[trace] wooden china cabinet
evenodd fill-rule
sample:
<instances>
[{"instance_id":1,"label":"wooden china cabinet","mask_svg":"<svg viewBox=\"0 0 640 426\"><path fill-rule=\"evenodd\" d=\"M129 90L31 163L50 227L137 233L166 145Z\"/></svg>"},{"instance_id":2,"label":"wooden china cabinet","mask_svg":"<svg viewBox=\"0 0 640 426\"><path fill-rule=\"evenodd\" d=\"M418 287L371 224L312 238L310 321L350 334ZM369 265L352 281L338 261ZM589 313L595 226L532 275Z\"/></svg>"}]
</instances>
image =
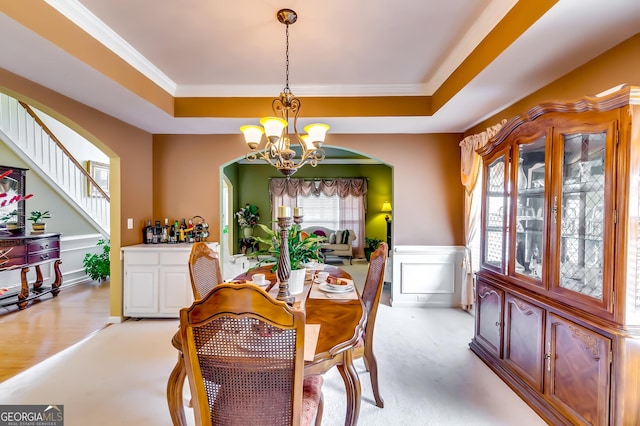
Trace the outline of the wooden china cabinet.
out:
<instances>
[{"instance_id":1,"label":"wooden china cabinet","mask_svg":"<svg viewBox=\"0 0 640 426\"><path fill-rule=\"evenodd\" d=\"M590 97L567 103L546 103L510 120L488 144L478 151L483 160L483 178L481 266L477 274L476 325L470 348L550 424L640 425L640 142L640 87L624 87L603 97Z\"/></svg>"}]
</instances>

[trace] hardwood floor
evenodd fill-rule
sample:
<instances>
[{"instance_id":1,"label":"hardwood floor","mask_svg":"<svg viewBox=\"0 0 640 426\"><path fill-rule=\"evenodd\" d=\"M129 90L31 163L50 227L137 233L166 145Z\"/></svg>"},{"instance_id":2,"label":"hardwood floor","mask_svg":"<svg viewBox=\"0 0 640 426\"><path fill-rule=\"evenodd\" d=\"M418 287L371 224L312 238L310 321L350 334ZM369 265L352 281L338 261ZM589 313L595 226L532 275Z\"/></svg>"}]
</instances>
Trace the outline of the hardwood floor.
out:
<instances>
[{"instance_id":1,"label":"hardwood floor","mask_svg":"<svg viewBox=\"0 0 640 426\"><path fill-rule=\"evenodd\" d=\"M2 343L0 351L0 383L76 343L93 333L107 326L109 314L109 282L100 284L94 283L82 284L67 288L63 288L57 297L48 296L39 301L32 302L25 310L19 311L16 305L0 308L0 327L2 335Z\"/></svg>"}]
</instances>

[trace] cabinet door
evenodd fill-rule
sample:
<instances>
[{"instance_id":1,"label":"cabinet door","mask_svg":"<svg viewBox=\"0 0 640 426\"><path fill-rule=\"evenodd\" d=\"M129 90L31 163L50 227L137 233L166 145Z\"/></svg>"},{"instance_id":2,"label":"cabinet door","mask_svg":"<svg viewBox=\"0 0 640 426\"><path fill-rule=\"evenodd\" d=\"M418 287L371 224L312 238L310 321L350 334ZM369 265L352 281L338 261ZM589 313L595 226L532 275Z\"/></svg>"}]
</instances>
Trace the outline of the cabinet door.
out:
<instances>
[{"instance_id":1,"label":"cabinet door","mask_svg":"<svg viewBox=\"0 0 640 426\"><path fill-rule=\"evenodd\" d=\"M185 266L172 266L166 267L164 266L160 268L159 285L159 313L169 317L178 317L180 308L191 306L193 300L193 294L190 282L190 279L186 263Z\"/></svg>"},{"instance_id":2,"label":"cabinet door","mask_svg":"<svg viewBox=\"0 0 640 426\"><path fill-rule=\"evenodd\" d=\"M497 357L501 357L502 353L502 307L504 296L504 292L480 280L477 285L477 295L476 326L475 335L476 341L486 349Z\"/></svg>"},{"instance_id":3,"label":"cabinet door","mask_svg":"<svg viewBox=\"0 0 640 426\"><path fill-rule=\"evenodd\" d=\"M601 425L608 424L610 391L611 340L607 338L550 312L547 320L547 342L546 367L547 373L545 393L550 402L566 417L574 424Z\"/></svg>"},{"instance_id":4,"label":"cabinet door","mask_svg":"<svg viewBox=\"0 0 640 426\"><path fill-rule=\"evenodd\" d=\"M543 362L544 350L544 309L509 294L505 294L505 313L504 356L505 362L522 378L533 388L539 392L543 392L543 374L544 366Z\"/></svg>"},{"instance_id":5,"label":"cabinet door","mask_svg":"<svg viewBox=\"0 0 640 426\"><path fill-rule=\"evenodd\" d=\"M614 170L615 166L615 122L586 125L554 129L555 156L561 163L556 167L558 182L553 200L552 212L555 228L555 257L557 264L550 284L552 291L571 303L576 302L612 312L613 271L615 200Z\"/></svg>"},{"instance_id":6,"label":"cabinet door","mask_svg":"<svg viewBox=\"0 0 640 426\"><path fill-rule=\"evenodd\" d=\"M507 196L505 183L507 178L506 156L503 154L492 160L485 162L484 173L484 195L482 213L482 231L484 235L481 251L481 263L484 268L503 273L505 272L505 257L507 213Z\"/></svg>"},{"instance_id":7,"label":"cabinet door","mask_svg":"<svg viewBox=\"0 0 640 426\"><path fill-rule=\"evenodd\" d=\"M546 280L541 279L544 275L543 266L546 252L545 199L545 189L549 186L550 176L546 177L548 158L551 154L551 144L547 144L546 128L531 136L516 139L511 181L516 183L513 188L512 211L511 233L509 264L510 275L518 279L522 284L537 287L545 287Z\"/></svg>"},{"instance_id":8,"label":"cabinet door","mask_svg":"<svg viewBox=\"0 0 640 426\"><path fill-rule=\"evenodd\" d=\"M143 316L149 314L156 314L158 311L158 290L157 281L158 275L157 270L157 266L150 266L131 265L125 266L124 289L124 315L133 316Z\"/></svg>"}]
</instances>

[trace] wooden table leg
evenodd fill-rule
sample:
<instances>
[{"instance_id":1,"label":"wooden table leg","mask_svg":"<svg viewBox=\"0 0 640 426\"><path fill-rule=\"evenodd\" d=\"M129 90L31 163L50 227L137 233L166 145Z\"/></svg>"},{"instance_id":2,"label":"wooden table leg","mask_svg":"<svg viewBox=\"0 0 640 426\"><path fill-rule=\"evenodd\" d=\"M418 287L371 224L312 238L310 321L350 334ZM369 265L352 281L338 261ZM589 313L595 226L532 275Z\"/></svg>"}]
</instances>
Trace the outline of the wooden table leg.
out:
<instances>
[{"instance_id":1,"label":"wooden table leg","mask_svg":"<svg viewBox=\"0 0 640 426\"><path fill-rule=\"evenodd\" d=\"M56 260L54 264L54 270L55 278L53 283L52 284L52 294L54 297L57 296L60 291L60 287L62 283L62 274L60 270L60 264L63 262L60 260Z\"/></svg>"},{"instance_id":2,"label":"wooden table leg","mask_svg":"<svg viewBox=\"0 0 640 426\"><path fill-rule=\"evenodd\" d=\"M35 267L36 273L36 279L33 285L34 290L39 290L43 283L43 278L41 270L40 265L36 265Z\"/></svg>"},{"instance_id":3,"label":"wooden table leg","mask_svg":"<svg viewBox=\"0 0 640 426\"><path fill-rule=\"evenodd\" d=\"M182 352L179 352L177 362L169 377L167 385L167 400L170 413L174 426L186 426L187 424L184 411L183 398L183 388L186 375L186 370L183 357Z\"/></svg>"},{"instance_id":4,"label":"wooden table leg","mask_svg":"<svg viewBox=\"0 0 640 426\"><path fill-rule=\"evenodd\" d=\"M29 295L29 285L27 279L27 274L29 270L28 266L21 269L21 290L18 296L18 302L17 304L20 311L26 308L28 302L26 300Z\"/></svg>"},{"instance_id":5,"label":"wooden table leg","mask_svg":"<svg viewBox=\"0 0 640 426\"><path fill-rule=\"evenodd\" d=\"M345 426L353 426L357 425L360 407L361 397L361 387L358 375L353 362L353 349L343 352L343 362L337 366L338 370L344 381L347 400L347 410L345 422Z\"/></svg>"}]
</instances>

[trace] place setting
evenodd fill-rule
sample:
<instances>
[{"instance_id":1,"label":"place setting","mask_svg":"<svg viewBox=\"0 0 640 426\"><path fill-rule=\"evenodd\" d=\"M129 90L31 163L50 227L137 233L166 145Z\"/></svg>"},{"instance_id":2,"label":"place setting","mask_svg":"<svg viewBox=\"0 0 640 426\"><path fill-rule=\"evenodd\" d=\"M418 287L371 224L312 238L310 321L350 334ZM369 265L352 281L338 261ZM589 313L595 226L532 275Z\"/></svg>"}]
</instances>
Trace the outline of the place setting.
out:
<instances>
[{"instance_id":1,"label":"place setting","mask_svg":"<svg viewBox=\"0 0 640 426\"><path fill-rule=\"evenodd\" d=\"M313 278L313 284L311 291L310 297L316 299L357 299L357 294L355 291L355 286L353 280L344 278L338 278L331 276L328 272L318 271Z\"/></svg>"}]
</instances>

